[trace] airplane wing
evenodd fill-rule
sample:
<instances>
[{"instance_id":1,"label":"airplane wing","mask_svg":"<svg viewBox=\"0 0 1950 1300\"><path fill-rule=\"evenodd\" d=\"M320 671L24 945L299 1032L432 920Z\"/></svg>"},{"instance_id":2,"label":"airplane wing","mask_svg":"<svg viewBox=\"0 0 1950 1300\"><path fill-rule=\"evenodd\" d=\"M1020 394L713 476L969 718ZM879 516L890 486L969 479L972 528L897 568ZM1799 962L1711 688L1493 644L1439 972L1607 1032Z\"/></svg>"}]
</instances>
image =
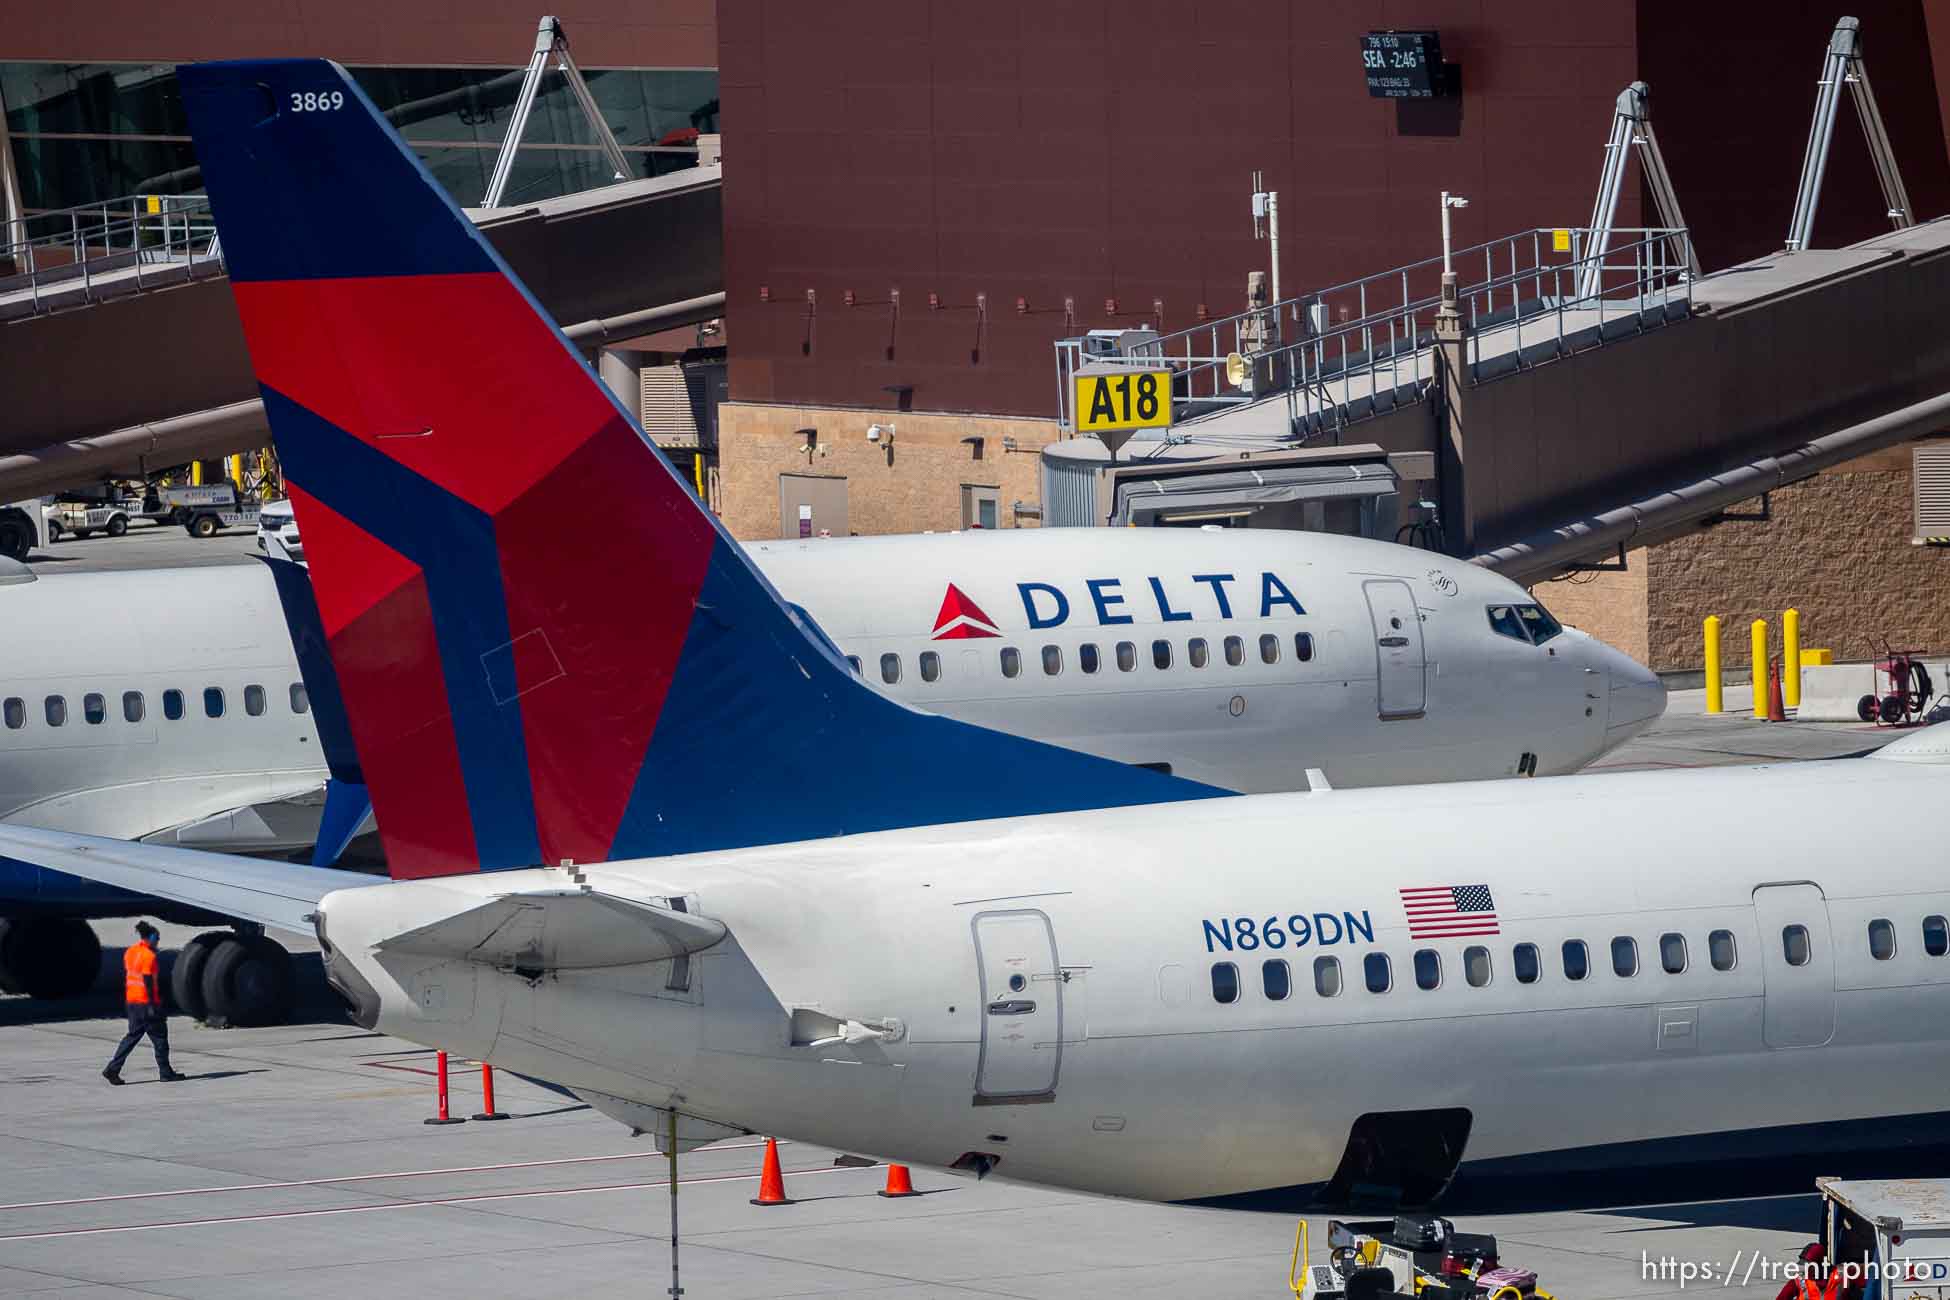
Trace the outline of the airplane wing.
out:
<instances>
[{"instance_id":1,"label":"airplane wing","mask_svg":"<svg viewBox=\"0 0 1950 1300\"><path fill-rule=\"evenodd\" d=\"M170 899L236 918L303 934L312 933L311 915L320 899L334 890L380 884L384 879L360 873L230 855L163 847L64 832L9 826L0 827L0 855L147 895Z\"/></svg>"}]
</instances>

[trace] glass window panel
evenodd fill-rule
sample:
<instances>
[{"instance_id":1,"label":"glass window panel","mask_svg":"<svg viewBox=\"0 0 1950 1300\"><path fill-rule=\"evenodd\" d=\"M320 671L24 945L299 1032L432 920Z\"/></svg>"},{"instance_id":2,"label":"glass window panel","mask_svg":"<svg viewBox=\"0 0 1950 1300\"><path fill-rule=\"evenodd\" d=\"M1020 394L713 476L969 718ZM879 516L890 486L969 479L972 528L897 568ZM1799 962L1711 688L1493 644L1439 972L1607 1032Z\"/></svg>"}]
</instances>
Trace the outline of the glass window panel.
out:
<instances>
[{"instance_id":1,"label":"glass window panel","mask_svg":"<svg viewBox=\"0 0 1950 1300\"><path fill-rule=\"evenodd\" d=\"M1512 951L1513 971L1518 982L1524 984L1535 983L1540 978L1541 966L1539 950L1535 944L1522 943L1515 946Z\"/></svg>"},{"instance_id":2,"label":"glass window panel","mask_svg":"<svg viewBox=\"0 0 1950 1300\"><path fill-rule=\"evenodd\" d=\"M881 654L879 663L880 673L885 684L897 684L901 679L901 657L896 653L889 652Z\"/></svg>"},{"instance_id":3,"label":"glass window panel","mask_svg":"<svg viewBox=\"0 0 1950 1300\"><path fill-rule=\"evenodd\" d=\"M1021 654L1018 648L1008 647L1000 650L1000 664L1002 672L1005 678L1015 678L1021 673Z\"/></svg>"},{"instance_id":4,"label":"glass window panel","mask_svg":"<svg viewBox=\"0 0 1950 1300\"><path fill-rule=\"evenodd\" d=\"M208 687L203 690L203 706L206 716L213 719L223 717L225 703L223 689L214 687Z\"/></svg>"},{"instance_id":5,"label":"glass window panel","mask_svg":"<svg viewBox=\"0 0 1950 1300\"><path fill-rule=\"evenodd\" d=\"M1301 632L1295 634L1294 641L1296 659L1300 662L1310 662L1314 656L1314 645L1311 633Z\"/></svg>"},{"instance_id":6,"label":"glass window panel","mask_svg":"<svg viewBox=\"0 0 1950 1300\"><path fill-rule=\"evenodd\" d=\"M1783 954L1788 965L1797 967L1805 965L1809 962L1811 955L1809 935L1805 926L1794 924L1784 928L1782 932Z\"/></svg>"},{"instance_id":7,"label":"glass window panel","mask_svg":"<svg viewBox=\"0 0 1950 1300\"><path fill-rule=\"evenodd\" d=\"M145 699L140 691L128 691L123 694L122 699L123 712L126 723L140 723L144 718L146 710Z\"/></svg>"},{"instance_id":8,"label":"glass window panel","mask_svg":"<svg viewBox=\"0 0 1950 1300\"><path fill-rule=\"evenodd\" d=\"M1871 954L1874 959L1884 961L1892 959L1896 953L1896 937L1894 927L1891 921L1879 918L1871 921L1868 928L1869 943Z\"/></svg>"},{"instance_id":9,"label":"glass window panel","mask_svg":"<svg viewBox=\"0 0 1950 1300\"><path fill-rule=\"evenodd\" d=\"M107 714L106 700L102 694L91 692L84 696L83 707L83 714L85 722L90 725L100 725L105 722Z\"/></svg>"},{"instance_id":10,"label":"glass window panel","mask_svg":"<svg viewBox=\"0 0 1950 1300\"><path fill-rule=\"evenodd\" d=\"M1430 949L1420 949L1415 952L1413 962L1417 986L1424 990L1433 990L1441 984L1441 964L1439 954Z\"/></svg>"},{"instance_id":11,"label":"glass window panel","mask_svg":"<svg viewBox=\"0 0 1950 1300\"><path fill-rule=\"evenodd\" d=\"M1316 957L1314 964L1314 980L1317 993L1323 997L1332 997L1339 996L1343 988L1341 967L1338 958L1330 956Z\"/></svg>"},{"instance_id":12,"label":"glass window panel","mask_svg":"<svg viewBox=\"0 0 1950 1300\"><path fill-rule=\"evenodd\" d=\"M1524 604L1516 607L1518 616L1528 630L1533 641L1540 645L1561 634L1562 626L1542 606L1534 604Z\"/></svg>"},{"instance_id":13,"label":"glass window panel","mask_svg":"<svg viewBox=\"0 0 1950 1300\"><path fill-rule=\"evenodd\" d=\"M919 667L922 680L929 683L937 681L941 674L941 660L939 654L933 651L923 651L919 657Z\"/></svg>"},{"instance_id":14,"label":"glass window panel","mask_svg":"<svg viewBox=\"0 0 1950 1300\"><path fill-rule=\"evenodd\" d=\"M1236 965L1228 961L1214 964L1211 971L1212 988L1215 1001L1225 1005L1238 1001L1240 989L1239 973Z\"/></svg>"},{"instance_id":15,"label":"glass window panel","mask_svg":"<svg viewBox=\"0 0 1950 1300\"><path fill-rule=\"evenodd\" d=\"M1471 987L1485 987L1491 982L1492 974L1491 955L1486 947L1478 946L1471 946L1463 953L1463 962L1466 981Z\"/></svg>"},{"instance_id":16,"label":"glass window panel","mask_svg":"<svg viewBox=\"0 0 1950 1300\"><path fill-rule=\"evenodd\" d=\"M1487 614L1490 625L1496 633L1520 641L1528 642L1530 638L1516 612L1513 606L1506 605L1495 605L1487 607Z\"/></svg>"},{"instance_id":17,"label":"glass window panel","mask_svg":"<svg viewBox=\"0 0 1950 1300\"><path fill-rule=\"evenodd\" d=\"M24 728L26 712L24 699L18 697L8 697L0 708L0 714L4 715L5 728L16 730Z\"/></svg>"},{"instance_id":18,"label":"glass window panel","mask_svg":"<svg viewBox=\"0 0 1950 1300\"><path fill-rule=\"evenodd\" d=\"M1259 649L1262 662L1270 665L1278 662L1280 655L1280 638L1276 635L1268 633L1260 635L1259 642Z\"/></svg>"},{"instance_id":19,"label":"glass window panel","mask_svg":"<svg viewBox=\"0 0 1950 1300\"><path fill-rule=\"evenodd\" d=\"M0 99L6 106L10 133L104 133L187 136L188 128L172 64L34 63L0 63Z\"/></svg>"},{"instance_id":20,"label":"glass window panel","mask_svg":"<svg viewBox=\"0 0 1950 1300\"><path fill-rule=\"evenodd\" d=\"M1392 985L1392 977L1390 961L1385 953L1369 953L1363 958L1364 974L1367 988L1372 993L1380 994L1388 992Z\"/></svg>"},{"instance_id":21,"label":"glass window panel","mask_svg":"<svg viewBox=\"0 0 1950 1300\"><path fill-rule=\"evenodd\" d=\"M1686 941L1683 935L1676 933L1667 933L1660 937L1660 951L1662 968L1668 973L1675 974L1681 973L1687 968L1688 958Z\"/></svg>"},{"instance_id":22,"label":"glass window panel","mask_svg":"<svg viewBox=\"0 0 1950 1300\"><path fill-rule=\"evenodd\" d=\"M169 689L164 692L163 697L164 718L171 721L180 720L184 715L184 698L181 690Z\"/></svg>"},{"instance_id":23,"label":"glass window panel","mask_svg":"<svg viewBox=\"0 0 1950 1300\"><path fill-rule=\"evenodd\" d=\"M1564 972L1568 980L1577 981L1585 979L1589 971L1589 955L1587 945L1582 940L1573 940L1564 942L1562 949Z\"/></svg>"},{"instance_id":24,"label":"glass window panel","mask_svg":"<svg viewBox=\"0 0 1950 1300\"><path fill-rule=\"evenodd\" d=\"M44 698L44 717L49 727L57 727L65 725L67 718L67 706L64 696L50 695Z\"/></svg>"},{"instance_id":25,"label":"glass window panel","mask_svg":"<svg viewBox=\"0 0 1950 1300\"><path fill-rule=\"evenodd\" d=\"M246 685L244 699L246 711L249 716L260 716L265 712L266 704L266 698L264 688L260 685Z\"/></svg>"},{"instance_id":26,"label":"glass window panel","mask_svg":"<svg viewBox=\"0 0 1950 1300\"><path fill-rule=\"evenodd\" d=\"M1153 641L1152 654L1155 669L1166 670L1171 667L1173 655L1173 645L1171 641L1164 639L1159 639Z\"/></svg>"},{"instance_id":27,"label":"glass window panel","mask_svg":"<svg viewBox=\"0 0 1950 1300\"><path fill-rule=\"evenodd\" d=\"M1925 950L1930 957L1943 957L1950 948L1950 921L1941 915L1930 915L1923 920L1923 934ZM12 722L10 713L9 726L17 725Z\"/></svg>"},{"instance_id":28,"label":"glass window panel","mask_svg":"<svg viewBox=\"0 0 1950 1300\"><path fill-rule=\"evenodd\" d=\"M1118 642L1116 648L1117 667L1120 671L1129 672L1135 670L1136 658L1136 648L1134 643L1128 642Z\"/></svg>"},{"instance_id":29,"label":"glass window panel","mask_svg":"<svg viewBox=\"0 0 1950 1300\"><path fill-rule=\"evenodd\" d=\"M1084 643L1079 648L1079 664L1082 672L1086 674L1094 674L1100 670L1100 655L1098 647L1093 643Z\"/></svg>"},{"instance_id":30,"label":"glass window panel","mask_svg":"<svg viewBox=\"0 0 1950 1300\"><path fill-rule=\"evenodd\" d=\"M1244 643L1242 638L1238 636L1227 636L1224 642L1224 648L1225 660L1228 666L1240 666L1244 660Z\"/></svg>"},{"instance_id":31,"label":"glass window panel","mask_svg":"<svg viewBox=\"0 0 1950 1300\"><path fill-rule=\"evenodd\" d=\"M1267 999L1273 1001L1285 1000L1289 995L1291 987L1291 977L1289 965L1285 960L1273 959L1262 962L1262 980L1264 993Z\"/></svg>"},{"instance_id":32,"label":"glass window panel","mask_svg":"<svg viewBox=\"0 0 1950 1300\"><path fill-rule=\"evenodd\" d=\"M1612 962L1615 974L1622 978L1628 978L1636 975L1639 963L1638 952L1635 939L1627 936L1619 936L1612 940L1610 946Z\"/></svg>"},{"instance_id":33,"label":"glass window panel","mask_svg":"<svg viewBox=\"0 0 1950 1300\"><path fill-rule=\"evenodd\" d=\"M1189 641L1187 649L1188 655L1188 663L1192 668L1201 669L1208 665L1208 644L1203 638L1194 638Z\"/></svg>"},{"instance_id":34,"label":"glass window panel","mask_svg":"<svg viewBox=\"0 0 1950 1300\"><path fill-rule=\"evenodd\" d=\"M1734 935L1728 930L1721 929L1712 931L1709 935L1709 954L1710 962L1714 970L1723 972L1733 970L1737 961L1737 951Z\"/></svg>"},{"instance_id":35,"label":"glass window panel","mask_svg":"<svg viewBox=\"0 0 1950 1300\"><path fill-rule=\"evenodd\" d=\"M1060 647L1053 645L1047 645L1042 648L1041 654L1043 670L1046 675L1053 676L1060 675L1063 669L1062 651Z\"/></svg>"}]
</instances>

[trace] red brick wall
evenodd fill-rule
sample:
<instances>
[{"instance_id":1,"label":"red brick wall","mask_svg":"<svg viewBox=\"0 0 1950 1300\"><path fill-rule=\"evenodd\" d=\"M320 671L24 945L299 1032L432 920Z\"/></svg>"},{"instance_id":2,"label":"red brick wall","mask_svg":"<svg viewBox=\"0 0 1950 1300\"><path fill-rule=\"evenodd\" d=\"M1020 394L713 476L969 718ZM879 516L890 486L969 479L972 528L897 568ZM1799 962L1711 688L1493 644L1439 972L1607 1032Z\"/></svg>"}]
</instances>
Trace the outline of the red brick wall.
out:
<instances>
[{"instance_id":1,"label":"red brick wall","mask_svg":"<svg viewBox=\"0 0 1950 1300\"><path fill-rule=\"evenodd\" d=\"M1241 310L1247 272L1266 266L1266 249L1251 239L1248 177L1257 167L1282 197L1283 289L1323 287L1436 253L1439 190L1469 195L1455 232L1461 245L1533 224L1582 223L1590 207L1612 100L1636 68L1632 0L1428 0L1424 3L1249 0L1223 7L1159 0L1104 5L1096 0L860 0L816 5L720 0L719 15L725 138L727 289L737 339L729 377L734 400L887 406L883 386L911 384L917 409L1054 414L1052 340L1095 325L1136 322L1162 299L1166 329L1190 326L1201 303L1217 316ZM1439 28L1446 58L1461 64L1464 90L1453 135L1405 133L1395 104L1366 96L1357 37L1389 26ZM976 294L988 294L990 325L978 328ZM898 324L887 301L893 287L903 294ZM1075 327L1062 314L1066 296L1078 304ZM808 329L805 290L819 298ZM1621 218L1636 223L1635 194Z\"/></svg>"}]
</instances>

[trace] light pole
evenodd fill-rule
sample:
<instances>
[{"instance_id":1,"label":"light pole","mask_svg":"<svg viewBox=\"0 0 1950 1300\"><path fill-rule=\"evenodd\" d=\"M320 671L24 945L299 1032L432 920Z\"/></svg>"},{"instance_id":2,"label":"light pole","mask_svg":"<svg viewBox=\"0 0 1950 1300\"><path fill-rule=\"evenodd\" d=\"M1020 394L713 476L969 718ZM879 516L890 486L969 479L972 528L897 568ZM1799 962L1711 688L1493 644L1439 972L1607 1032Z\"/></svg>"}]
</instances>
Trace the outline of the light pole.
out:
<instances>
[{"instance_id":1,"label":"light pole","mask_svg":"<svg viewBox=\"0 0 1950 1300\"><path fill-rule=\"evenodd\" d=\"M1443 274L1445 282L1453 282L1451 218L1451 210L1465 208L1470 204L1467 198L1445 191L1440 194L1443 260Z\"/></svg>"}]
</instances>

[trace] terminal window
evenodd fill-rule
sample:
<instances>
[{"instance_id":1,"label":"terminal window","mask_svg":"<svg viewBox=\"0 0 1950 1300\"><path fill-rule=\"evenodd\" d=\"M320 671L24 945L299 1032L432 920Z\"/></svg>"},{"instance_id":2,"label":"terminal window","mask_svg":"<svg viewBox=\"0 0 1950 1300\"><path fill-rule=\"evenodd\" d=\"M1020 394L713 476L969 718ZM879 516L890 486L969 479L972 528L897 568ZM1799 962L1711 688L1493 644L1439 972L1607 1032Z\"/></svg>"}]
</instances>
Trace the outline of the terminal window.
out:
<instances>
[{"instance_id":1,"label":"terminal window","mask_svg":"<svg viewBox=\"0 0 1950 1300\"><path fill-rule=\"evenodd\" d=\"M24 209L31 215L136 195L199 193L202 185L172 64L0 62L0 107L4 107ZM479 205L524 74L520 68L413 68L364 66L349 71L459 204ZM707 69L584 69L589 90L638 176L660 175L695 165L697 133L718 132L718 72ZM573 193L610 182L611 172L563 76L545 77L517 154L505 201L519 203Z\"/></svg>"}]
</instances>

